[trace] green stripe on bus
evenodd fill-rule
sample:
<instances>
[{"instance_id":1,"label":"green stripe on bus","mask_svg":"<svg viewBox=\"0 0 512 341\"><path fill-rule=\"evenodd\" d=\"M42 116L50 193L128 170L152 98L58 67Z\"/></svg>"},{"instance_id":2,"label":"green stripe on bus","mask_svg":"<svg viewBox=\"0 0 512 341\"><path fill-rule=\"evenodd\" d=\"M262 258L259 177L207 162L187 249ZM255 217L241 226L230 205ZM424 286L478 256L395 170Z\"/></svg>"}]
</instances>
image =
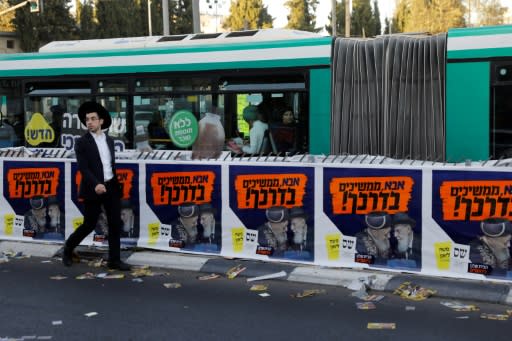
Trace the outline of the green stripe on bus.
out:
<instances>
[{"instance_id":1,"label":"green stripe on bus","mask_svg":"<svg viewBox=\"0 0 512 341\"><path fill-rule=\"evenodd\" d=\"M457 37L476 36L490 35L507 34L512 33L512 25L502 25L498 26L491 26L475 28L466 28L450 29L448 32L448 37L451 38Z\"/></svg>"},{"instance_id":2,"label":"green stripe on bus","mask_svg":"<svg viewBox=\"0 0 512 341\"><path fill-rule=\"evenodd\" d=\"M188 71L203 71L229 69L242 69L247 68L251 69L258 68L285 67L320 66L330 66L330 58L325 57L319 58L294 59L247 62L233 62L185 64L175 64L140 66L136 65L122 66L90 67L43 69L6 70L0 71L0 77L42 76L73 75L104 74L123 74L153 72Z\"/></svg>"},{"instance_id":3,"label":"green stripe on bus","mask_svg":"<svg viewBox=\"0 0 512 341\"><path fill-rule=\"evenodd\" d=\"M509 57L512 53L512 47L504 47L500 48L475 49L448 51L447 56L448 59L464 59L481 58L504 57Z\"/></svg>"},{"instance_id":4,"label":"green stripe on bus","mask_svg":"<svg viewBox=\"0 0 512 341\"><path fill-rule=\"evenodd\" d=\"M332 38L327 37L325 38L268 42L243 43L239 43L216 45L203 45L172 47L154 47L131 49L105 50L101 51L58 52L49 52L21 54L4 55L0 56L0 61L27 60L49 59L60 58L81 58L104 57L131 56L188 53L203 53L229 51L256 50L263 49L284 48L305 47L331 45Z\"/></svg>"}]
</instances>

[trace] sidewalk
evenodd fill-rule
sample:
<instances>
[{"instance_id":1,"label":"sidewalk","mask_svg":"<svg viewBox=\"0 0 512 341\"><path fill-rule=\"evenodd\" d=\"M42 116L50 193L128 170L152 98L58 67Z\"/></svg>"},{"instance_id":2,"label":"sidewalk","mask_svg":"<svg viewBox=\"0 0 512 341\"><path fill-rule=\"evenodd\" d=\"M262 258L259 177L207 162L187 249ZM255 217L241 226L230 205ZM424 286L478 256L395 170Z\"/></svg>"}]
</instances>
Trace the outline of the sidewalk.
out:
<instances>
[{"instance_id":1,"label":"sidewalk","mask_svg":"<svg viewBox=\"0 0 512 341\"><path fill-rule=\"evenodd\" d=\"M369 289L377 291L392 292L403 282L409 281L426 288L437 290L436 297L512 305L512 283L500 283L484 281L423 276L423 275L392 273L382 271L366 270L359 270L344 268L324 268L320 266L238 259L229 259L217 256L207 256L143 250L144 251L124 251L122 256L130 265L147 265L151 267L157 267L207 273L225 273L231 268L240 264L247 269L238 276L249 277L256 277L286 271L286 276L277 279L288 281L346 287L354 290L359 287L363 281ZM22 252L27 255L46 258L60 257L62 250L62 244L40 243L29 243L13 241L0 241L0 252L7 251ZM107 253L105 249L86 247L80 247L76 249L83 258L90 259L102 257L107 258Z\"/></svg>"}]
</instances>

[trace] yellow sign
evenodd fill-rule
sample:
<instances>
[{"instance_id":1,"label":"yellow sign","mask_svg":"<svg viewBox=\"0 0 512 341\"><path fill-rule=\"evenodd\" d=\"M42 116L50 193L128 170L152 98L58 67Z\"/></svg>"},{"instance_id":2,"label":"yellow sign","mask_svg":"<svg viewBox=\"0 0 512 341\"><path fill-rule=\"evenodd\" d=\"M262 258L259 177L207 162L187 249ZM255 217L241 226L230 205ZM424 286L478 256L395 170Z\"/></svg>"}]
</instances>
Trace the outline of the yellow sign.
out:
<instances>
[{"instance_id":1,"label":"yellow sign","mask_svg":"<svg viewBox=\"0 0 512 341\"><path fill-rule=\"evenodd\" d=\"M52 127L48 123L45 119L43 115L39 113L34 113L29 121L26 126L24 132L25 138L28 144L32 146L37 146L44 142L53 142L55 138L55 133Z\"/></svg>"},{"instance_id":2,"label":"yellow sign","mask_svg":"<svg viewBox=\"0 0 512 341\"><path fill-rule=\"evenodd\" d=\"M158 239L160 231L160 224L159 222L156 222L148 224L148 244L151 245L155 245Z\"/></svg>"},{"instance_id":3,"label":"yellow sign","mask_svg":"<svg viewBox=\"0 0 512 341\"><path fill-rule=\"evenodd\" d=\"M329 234L325 236L327 252L328 260L339 260L340 256L340 246L341 234Z\"/></svg>"},{"instance_id":4,"label":"yellow sign","mask_svg":"<svg viewBox=\"0 0 512 341\"><path fill-rule=\"evenodd\" d=\"M13 214L5 214L4 218L5 234L5 235L9 236L13 234L13 228L15 215Z\"/></svg>"},{"instance_id":5,"label":"yellow sign","mask_svg":"<svg viewBox=\"0 0 512 341\"><path fill-rule=\"evenodd\" d=\"M451 245L452 243L448 241L449 242L442 242L434 243L437 267L440 270L449 270L450 266L451 250Z\"/></svg>"},{"instance_id":6,"label":"yellow sign","mask_svg":"<svg viewBox=\"0 0 512 341\"><path fill-rule=\"evenodd\" d=\"M244 236L245 228L241 227L237 228L232 228L232 238L233 252L242 252L243 250L244 240Z\"/></svg>"},{"instance_id":7,"label":"yellow sign","mask_svg":"<svg viewBox=\"0 0 512 341\"><path fill-rule=\"evenodd\" d=\"M79 226L83 224L84 218L82 217L78 218L75 218L72 220L73 230L76 230Z\"/></svg>"}]
</instances>

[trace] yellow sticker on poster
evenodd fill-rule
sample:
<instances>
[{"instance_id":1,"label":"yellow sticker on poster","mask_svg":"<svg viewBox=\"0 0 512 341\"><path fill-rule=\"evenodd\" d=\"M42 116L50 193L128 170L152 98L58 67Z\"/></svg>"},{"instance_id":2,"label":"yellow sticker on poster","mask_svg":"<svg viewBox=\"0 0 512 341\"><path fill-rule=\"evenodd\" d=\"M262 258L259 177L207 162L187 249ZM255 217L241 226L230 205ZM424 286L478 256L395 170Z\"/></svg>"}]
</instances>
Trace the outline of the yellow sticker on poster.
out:
<instances>
[{"instance_id":1,"label":"yellow sticker on poster","mask_svg":"<svg viewBox=\"0 0 512 341\"><path fill-rule=\"evenodd\" d=\"M4 218L5 234L5 235L9 236L13 234L13 230L15 214L5 214Z\"/></svg>"},{"instance_id":2,"label":"yellow sticker on poster","mask_svg":"<svg viewBox=\"0 0 512 341\"><path fill-rule=\"evenodd\" d=\"M82 217L78 218L75 218L72 220L73 230L76 230L79 226L83 224L84 218Z\"/></svg>"},{"instance_id":3,"label":"yellow sticker on poster","mask_svg":"<svg viewBox=\"0 0 512 341\"><path fill-rule=\"evenodd\" d=\"M156 244L157 241L159 236L160 230L160 224L159 222L156 222L148 224L148 243L149 245L153 245Z\"/></svg>"},{"instance_id":4,"label":"yellow sticker on poster","mask_svg":"<svg viewBox=\"0 0 512 341\"><path fill-rule=\"evenodd\" d=\"M241 227L237 228L232 228L232 236L233 252L241 252L243 251L244 239L245 228Z\"/></svg>"},{"instance_id":5,"label":"yellow sticker on poster","mask_svg":"<svg viewBox=\"0 0 512 341\"><path fill-rule=\"evenodd\" d=\"M440 270L449 270L450 266L451 250L451 245L452 243L448 241L449 242L440 242L434 243L434 247L435 251L437 267Z\"/></svg>"},{"instance_id":6,"label":"yellow sticker on poster","mask_svg":"<svg viewBox=\"0 0 512 341\"><path fill-rule=\"evenodd\" d=\"M329 234L325 236L327 252L328 260L339 260L340 256L340 246L341 234Z\"/></svg>"}]
</instances>

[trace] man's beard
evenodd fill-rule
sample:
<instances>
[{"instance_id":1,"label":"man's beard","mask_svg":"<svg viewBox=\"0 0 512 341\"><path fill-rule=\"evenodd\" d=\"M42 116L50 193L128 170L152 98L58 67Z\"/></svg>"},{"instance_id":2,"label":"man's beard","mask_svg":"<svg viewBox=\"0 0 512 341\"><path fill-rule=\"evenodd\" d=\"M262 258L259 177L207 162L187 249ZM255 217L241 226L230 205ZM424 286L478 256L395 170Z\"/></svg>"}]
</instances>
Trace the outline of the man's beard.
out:
<instances>
[{"instance_id":1,"label":"man's beard","mask_svg":"<svg viewBox=\"0 0 512 341\"><path fill-rule=\"evenodd\" d=\"M44 227L46 224L46 215L44 211L38 212L40 211L34 211L34 217L39 226L40 226Z\"/></svg>"},{"instance_id":2,"label":"man's beard","mask_svg":"<svg viewBox=\"0 0 512 341\"><path fill-rule=\"evenodd\" d=\"M372 238L375 243L376 247L377 247L379 256L384 257L388 257L389 255L390 244L388 239L383 240L376 238L372 236Z\"/></svg>"},{"instance_id":3,"label":"man's beard","mask_svg":"<svg viewBox=\"0 0 512 341\"><path fill-rule=\"evenodd\" d=\"M203 238L210 238L213 233L213 225L215 225L211 223L204 226L203 234Z\"/></svg>"},{"instance_id":4,"label":"man's beard","mask_svg":"<svg viewBox=\"0 0 512 341\"><path fill-rule=\"evenodd\" d=\"M492 248L492 251L496 258L500 268L508 268L510 257L510 252L509 248L502 248L496 249L498 248Z\"/></svg>"},{"instance_id":5,"label":"man's beard","mask_svg":"<svg viewBox=\"0 0 512 341\"><path fill-rule=\"evenodd\" d=\"M304 229L300 229L296 231L295 230L293 237L293 242L296 244L302 244L304 241L305 234L305 230Z\"/></svg>"},{"instance_id":6,"label":"man's beard","mask_svg":"<svg viewBox=\"0 0 512 341\"><path fill-rule=\"evenodd\" d=\"M192 241L196 240L198 233L197 227L195 226L191 226L193 227L186 227L186 230L188 234L190 240Z\"/></svg>"},{"instance_id":7,"label":"man's beard","mask_svg":"<svg viewBox=\"0 0 512 341\"><path fill-rule=\"evenodd\" d=\"M284 231L279 230L279 231L274 232L274 234L279 244L282 244L286 243L287 238L286 233L282 232Z\"/></svg>"},{"instance_id":8,"label":"man's beard","mask_svg":"<svg viewBox=\"0 0 512 341\"><path fill-rule=\"evenodd\" d=\"M50 227L54 228L58 227L58 226L60 222L60 217L58 216L52 216L50 219L50 224L49 222Z\"/></svg>"},{"instance_id":9,"label":"man's beard","mask_svg":"<svg viewBox=\"0 0 512 341\"><path fill-rule=\"evenodd\" d=\"M408 251L410 243L410 237L408 236L404 238L396 241L398 242L397 246L397 249L399 253L404 253Z\"/></svg>"}]
</instances>

